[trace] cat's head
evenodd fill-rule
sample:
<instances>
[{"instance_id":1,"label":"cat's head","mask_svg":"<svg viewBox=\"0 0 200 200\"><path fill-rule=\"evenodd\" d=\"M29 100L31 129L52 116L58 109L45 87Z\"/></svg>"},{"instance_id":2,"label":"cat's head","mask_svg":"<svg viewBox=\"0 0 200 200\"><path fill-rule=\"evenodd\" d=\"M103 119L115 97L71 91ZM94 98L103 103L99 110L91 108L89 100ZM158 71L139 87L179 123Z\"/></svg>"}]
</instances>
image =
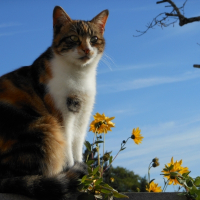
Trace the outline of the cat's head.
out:
<instances>
[{"instance_id":1,"label":"cat's head","mask_svg":"<svg viewBox=\"0 0 200 200\"><path fill-rule=\"evenodd\" d=\"M105 10L100 13L90 21L76 20L72 20L62 8L56 5L53 12L53 19L54 35L52 47L56 53L62 56L69 62L76 65L84 66L91 63L99 60L104 50L105 45L105 41L103 37L105 26L108 16L108 10Z\"/></svg>"}]
</instances>

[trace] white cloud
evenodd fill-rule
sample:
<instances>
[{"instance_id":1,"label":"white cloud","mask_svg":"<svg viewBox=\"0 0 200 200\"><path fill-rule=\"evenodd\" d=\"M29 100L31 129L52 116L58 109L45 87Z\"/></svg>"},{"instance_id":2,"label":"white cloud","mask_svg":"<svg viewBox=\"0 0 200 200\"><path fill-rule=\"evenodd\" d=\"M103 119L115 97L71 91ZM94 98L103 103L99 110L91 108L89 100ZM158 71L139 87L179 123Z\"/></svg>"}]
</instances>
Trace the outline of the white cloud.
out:
<instances>
[{"instance_id":1,"label":"white cloud","mask_svg":"<svg viewBox=\"0 0 200 200\"><path fill-rule=\"evenodd\" d=\"M3 28L17 26L21 26L23 24L17 23L2 23L1 25L0 23L0 28Z\"/></svg>"},{"instance_id":2,"label":"white cloud","mask_svg":"<svg viewBox=\"0 0 200 200\"><path fill-rule=\"evenodd\" d=\"M16 34L24 33L37 31L44 30L42 29L31 29L33 30L28 30L14 31L8 32L0 33L0 37L3 36L8 36Z\"/></svg>"},{"instance_id":3,"label":"white cloud","mask_svg":"<svg viewBox=\"0 0 200 200\"><path fill-rule=\"evenodd\" d=\"M110 70L99 70L98 74L107 73L111 71L114 72L126 71L131 70L141 69L152 68L165 65L166 64L160 63L157 63L153 64L141 64L133 65L119 66L115 66L115 68L112 68L111 65L108 67Z\"/></svg>"},{"instance_id":4,"label":"white cloud","mask_svg":"<svg viewBox=\"0 0 200 200\"><path fill-rule=\"evenodd\" d=\"M102 84L97 87L101 90L102 88L104 92L119 92L123 91L139 89L153 86L158 85L170 83L185 81L192 79L198 78L200 77L200 73L188 72L190 73L186 73L171 77L158 77L142 78L134 80L124 81L113 81L113 83L111 84Z\"/></svg>"}]
</instances>

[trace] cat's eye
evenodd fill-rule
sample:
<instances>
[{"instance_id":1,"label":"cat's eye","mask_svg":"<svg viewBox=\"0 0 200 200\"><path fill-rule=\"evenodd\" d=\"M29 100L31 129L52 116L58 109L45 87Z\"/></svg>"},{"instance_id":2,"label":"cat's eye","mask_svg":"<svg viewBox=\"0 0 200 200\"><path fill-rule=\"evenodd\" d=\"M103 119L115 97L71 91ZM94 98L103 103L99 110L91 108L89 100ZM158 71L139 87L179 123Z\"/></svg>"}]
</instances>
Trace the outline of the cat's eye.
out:
<instances>
[{"instance_id":1,"label":"cat's eye","mask_svg":"<svg viewBox=\"0 0 200 200\"><path fill-rule=\"evenodd\" d=\"M71 38L70 39L74 42L79 42L79 37L74 35L73 35L69 37Z\"/></svg>"},{"instance_id":2,"label":"cat's eye","mask_svg":"<svg viewBox=\"0 0 200 200\"><path fill-rule=\"evenodd\" d=\"M91 43L96 43L98 39L98 37L97 36L93 36L90 40Z\"/></svg>"}]
</instances>

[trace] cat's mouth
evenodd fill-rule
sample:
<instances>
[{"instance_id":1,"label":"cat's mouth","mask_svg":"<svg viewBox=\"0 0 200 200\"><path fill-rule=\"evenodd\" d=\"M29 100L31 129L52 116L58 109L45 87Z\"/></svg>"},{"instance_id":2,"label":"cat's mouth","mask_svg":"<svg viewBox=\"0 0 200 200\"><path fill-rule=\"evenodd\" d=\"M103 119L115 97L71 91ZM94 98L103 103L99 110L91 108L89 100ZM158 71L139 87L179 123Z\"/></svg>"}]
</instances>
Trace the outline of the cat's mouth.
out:
<instances>
[{"instance_id":1,"label":"cat's mouth","mask_svg":"<svg viewBox=\"0 0 200 200\"><path fill-rule=\"evenodd\" d=\"M80 57L79 59L85 61L89 60L91 58L87 56L82 56L84 57Z\"/></svg>"}]
</instances>

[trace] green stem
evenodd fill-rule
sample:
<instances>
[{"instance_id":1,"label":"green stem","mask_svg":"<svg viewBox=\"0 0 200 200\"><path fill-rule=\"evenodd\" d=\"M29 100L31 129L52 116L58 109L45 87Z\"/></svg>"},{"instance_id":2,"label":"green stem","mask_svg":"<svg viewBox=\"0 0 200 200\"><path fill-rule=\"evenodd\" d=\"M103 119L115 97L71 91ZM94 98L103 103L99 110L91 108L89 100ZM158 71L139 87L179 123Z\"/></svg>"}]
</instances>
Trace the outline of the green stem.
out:
<instances>
[{"instance_id":1,"label":"green stem","mask_svg":"<svg viewBox=\"0 0 200 200\"><path fill-rule=\"evenodd\" d=\"M123 143L121 143L121 148L120 149L112 161L106 168L103 172L105 172L111 165L118 155L123 148L127 142L131 137L130 137Z\"/></svg>"},{"instance_id":2,"label":"green stem","mask_svg":"<svg viewBox=\"0 0 200 200\"><path fill-rule=\"evenodd\" d=\"M150 172L152 161L149 165L148 170L148 182L150 185Z\"/></svg>"},{"instance_id":3,"label":"green stem","mask_svg":"<svg viewBox=\"0 0 200 200\"><path fill-rule=\"evenodd\" d=\"M93 150L94 140L95 142L96 131L95 131L93 139L92 150L92 160L94 157Z\"/></svg>"},{"instance_id":4,"label":"green stem","mask_svg":"<svg viewBox=\"0 0 200 200\"><path fill-rule=\"evenodd\" d=\"M97 147L98 159L98 164L100 167L100 160L99 147L98 143L97 142Z\"/></svg>"},{"instance_id":5,"label":"green stem","mask_svg":"<svg viewBox=\"0 0 200 200\"><path fill-rule=\"evenodd\" d=\"M165 184L162 191L165 192L169 182L169 181L168 179L165 183Z\"/></svg>"},{"instance_id":6,"label":"green stem","mask_svg":"<svg viewBox=\"0 0 200 200\"><path fill-rule=\"evenodd\" d=\"M104 133L104 137L103 150L103 154L104 156L105 144L105 131Z\"/></svg>"},{"instance_id":7,"label":"green stem","mask_svg":"<svg viewBox=\"0 0 200 200\"><path fill-rule=\"evenodd\" d=\"M104 133L104 137L103 141L104 139L103 148L103 155L104 157L105 149L105 131ZM102 162L102 178L103 176L103 171L104 173L103 169L104 163L104 159Z\"/></svg>"}]
</instances>

